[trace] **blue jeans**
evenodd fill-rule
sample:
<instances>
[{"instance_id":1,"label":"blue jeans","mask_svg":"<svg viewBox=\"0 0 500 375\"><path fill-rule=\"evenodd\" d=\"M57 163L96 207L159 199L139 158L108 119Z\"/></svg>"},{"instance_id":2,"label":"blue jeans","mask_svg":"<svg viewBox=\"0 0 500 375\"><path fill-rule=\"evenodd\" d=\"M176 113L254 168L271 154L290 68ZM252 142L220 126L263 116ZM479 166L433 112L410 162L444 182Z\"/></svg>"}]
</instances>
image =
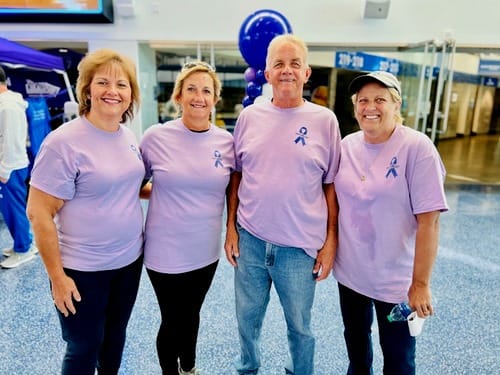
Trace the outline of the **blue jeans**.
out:
<instances>
[{"instance_id":1,"label":"blue jeans","mask_svg":"<svg viewBox=\"0 0 500 375\"><path fill-rule=\"evenodd\" d=\"M7 227L13 239L13 248L16 253L24 253L28 251L32 243L32 236L30 232L30 224L26 215L27 193L27 189L26 180L28 176L28 167L12 171L7 184L0 183L0 209Z\"/></svg>"},{"instance_id":2,"label":"blue jeans","mask_svg":"<svg viewBox=\"0 0 500 375\"><path fill-rule=\"evenodd\" d=\"M352 290L341 284L338 284L341 310L344 326L344 334L349 360L348 375L372 375L373 353L371 335L371 328L373 321L373 306L375 308L379 330L380 343L384 359L383 371L384 375L415 375L415 363L416 341L409 333L407 322L390 322L386 319L394 304L371 299Z\"/></svg>"},{"instance_id":3,"label":"blue jeans","mask_svg":"<svg viewBox=\"0 0 500 375\"><path fill-rule=\"evenodd\" d=\"M117 375L119 369L126 337L126 329L137 295L142 268L142 255L133 263L120 269L91 272L80 271L65 269L66 274L74 280L81 296L81 302L75 302L76 314L65 317L58 311L63 338L67 344L62 366L62 375L94 375L96 367L99 375Z\"/></svg>"},{"instance_id":4,"label":"blue jeans","mask_svg":"<svg viewBox=\"0 0 500 375\"><path fill-rule=\"evenodd\" d=\"M288 340L291 362L285 368L287 374L310 375L314 373L314 357L315 339L311 330L311 311L314 299L316 282L312 273L315 261L300 248L278 246L262 240L254 236L239 226L239 242L240 256L237 260L238 265L235 269L235 285L236 311L241 349L240 360L235 364L239 374L257 374L261 364L260 351L260 335L264 317L270 297L270 289L273 282L286 318Z\"/></svg>"}]
</instances>

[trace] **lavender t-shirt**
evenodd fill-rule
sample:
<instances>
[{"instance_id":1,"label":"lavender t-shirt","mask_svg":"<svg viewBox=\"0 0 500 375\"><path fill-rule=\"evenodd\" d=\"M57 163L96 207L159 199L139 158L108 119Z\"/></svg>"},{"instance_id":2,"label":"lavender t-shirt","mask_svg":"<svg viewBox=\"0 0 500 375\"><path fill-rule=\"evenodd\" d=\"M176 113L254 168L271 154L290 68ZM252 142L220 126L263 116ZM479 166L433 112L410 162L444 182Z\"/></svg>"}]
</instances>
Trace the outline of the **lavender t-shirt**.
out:
<instances>
[{"instance_id":1,"label":"lavender t-shirt","mask_svg":"<svg viewBox=\"0 0 500 375\"><path fill-rule=\"evenodd\" d=\"M55 218L58 233L63 267L84 271L95 271L121 268L133 262L141 255L143 238L143 214L138 195L141 182L145 173L137 141L130 129L122 125L117 132L109 133L92 126L83 116L69 122L50 133L43 142L32 171L31 185L65 202Z\"/></svg>"},{"instance_id":2,"label":"lavender t-shirt","mask_svg":"<svg viewBox=\"0 0 500 375\"><path fill-rule=\"evenodd\" d=\"M328 211L322 185L332 183L337 170L340 154L340 133L336 116L327 108L307 102L297 108L281 109L269 102L263 102L246 107L239 116L234 133L237 170L242 171L242 178L239 189L239 204L237 218L240 225L257 237L280 246L303 248L314 259L326 238L326 230Z\"/></svg>"},{"instance_id":3,"label":"lavender t-shirt","mask_svg":"<svg viewBox=\"0 0 500 375\"><path fill-rule=\"evenodd\" d=\"M141 150L146 167L147 177L152 177L153 188L147 212L145 236L145 266L157 272L177 274L194 270L210 264L219 259L221 252L222 219L226 190L231 172L234 168L233 136L228 132L213 125L205 132L193 132L186 128L180 119L161 124L155 125L146 131L141 142Z\"/></svg>"},{"instance_id":4,"label":"lavender t-shirt","mask_svg":"<svg viewBox=\"0 0 500 375\"><path fill-rule=\"evenodd\" d=\"M342 284L366 296L391 303L398 303L407 299L407 293L412 279L417 225L416 214L434 211L444 211L448 210L444 189L445 170L439 155L434 145L426 135L399 124L387 142L380 144L365 144L362 131L346 136L342 141L342 157L335 184L339 205L339 243L333 273L336 279Z\"/></svg>"}]
</instances>

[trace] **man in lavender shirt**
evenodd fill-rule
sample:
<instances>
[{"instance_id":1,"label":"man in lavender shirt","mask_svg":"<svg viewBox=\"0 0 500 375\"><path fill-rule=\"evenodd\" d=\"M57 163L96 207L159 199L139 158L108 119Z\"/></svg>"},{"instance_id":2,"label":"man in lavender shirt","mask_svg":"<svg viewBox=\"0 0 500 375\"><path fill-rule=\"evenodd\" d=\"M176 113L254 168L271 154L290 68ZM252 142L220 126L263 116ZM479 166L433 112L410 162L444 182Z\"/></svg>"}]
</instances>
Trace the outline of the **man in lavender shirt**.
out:
<instances>
[{"instance_id":1,"label":"man in lavender shirt","mask_svg":"<svg viewBox=\"0 0 500 375\"><path fill-rule=\"evenodd\" d=\"M239 178L231 182L225 250L228 260L235 268L236 309L241 349L241 354L236 366L239 374L257 374L261 365L259 338L272 284L276 290L285 315L291 360L284 366L287 374L310 375L314 373L314 354L315 340L310 325L316 282L327 278L331 271L337 244L337 208L333 179L338 167L340 147L340 134L337 119L331 110L303 100L303 85L310 77L311 69L308 65L308 56L306 44L294 35L286 34L273 39L268 48L265 75L273 90L273 100L245 107L238 118L234 134L236 162Z\"/></svg>"}]
</instances>

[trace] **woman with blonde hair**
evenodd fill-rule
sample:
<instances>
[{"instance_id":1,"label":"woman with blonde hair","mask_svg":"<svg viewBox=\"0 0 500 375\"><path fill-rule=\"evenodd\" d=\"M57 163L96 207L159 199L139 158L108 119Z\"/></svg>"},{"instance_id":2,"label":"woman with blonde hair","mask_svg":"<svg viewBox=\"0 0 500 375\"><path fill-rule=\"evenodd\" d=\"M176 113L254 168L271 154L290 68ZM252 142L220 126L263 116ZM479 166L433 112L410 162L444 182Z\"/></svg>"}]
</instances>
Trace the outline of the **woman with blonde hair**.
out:
<instances>
[{"instance_id":1,"label":"woman with blonde hair","mask_svg":"<svg viewBox=\"0 0 500 375\"><path fill-rule=\"evenodd\" d=\"M197 61L185 64L176 80L171 99L178 107L180 118L153 126L146 131L141 142L141 150L146 168L146 178L152 178L152 190L143 192L143 197L150 197L145 230L145 265L157 297L161 313L161 323L157 336L157 351L163 374L200 374L195 366L197 338L202 304L215 274L222 248L221 240L222 218L226 189L234 167L233 143L232 134L218 127L211 120L211 114L220 96L221 84L213 68L205 62Z\"/></svg>"},{"instance_id":2,"label":"woman with blonde hair","mask_svg":"<svg viewBox=\"0 0 500 375\"><path fill-rule=\"evenodd\" d=\"M350 84L349 90L354 106L354 113L361 130L345 137L341 143L341 161L335 181L339 210L339 242L333 273L338 283L341 311L345 328L344 334L349 360L348 374L371 374L373 357L371 330L375 310L384 362L384 374L415 374L416 339L411 336L406 322L388 322L387 316L395 304L407 301L422 319L432 315L434 310L430 285L432 270L438 247L439 223L440 213L448 209L444 192L445 169L434 145L426 135L404 125L400 112L402 93L400 84L395 76L388 72L378 71L356 77Z\"/></svg>"},{"instance_id":3,"label":"woman with blonde hair","mask_svg":"<svg viewBox=\"0 0 500 375\"><path fill-rule=\"evenodd\" d=\"M98 374L118 374L126 335L126 329L137 294L142 267L143 215L138 193L145 173L137 141L132 131L123 124L132 118L139 102L139 91L134 64L127 58L111 50L104 49L88 54L78 65L77 95L79 100L79 117L64 124L47 136L34 163L27 212L33 228L37 245L49 278L53 301L58 312L63 338L67 345L62 366L62 375L93 375L97 368Z\"/></svg>"}]
</instances>

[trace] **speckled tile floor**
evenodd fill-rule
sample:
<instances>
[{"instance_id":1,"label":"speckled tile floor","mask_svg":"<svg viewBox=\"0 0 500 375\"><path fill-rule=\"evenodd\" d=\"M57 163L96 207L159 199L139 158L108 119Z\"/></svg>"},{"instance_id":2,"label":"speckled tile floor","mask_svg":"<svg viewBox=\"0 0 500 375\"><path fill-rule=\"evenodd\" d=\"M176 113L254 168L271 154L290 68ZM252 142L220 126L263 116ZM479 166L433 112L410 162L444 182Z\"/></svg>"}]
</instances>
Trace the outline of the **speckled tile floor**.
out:
<instances>
[{"instance_id":1,"label":"speckled tile floor","mask_svg":"<svg viewBox=\"0 0 500 375\"><path fill-rule=\"evenodd\" d=\"M433 275L433 291L436 314L426 322L423 333L417 340L417 374L464 375L488 375L498 373L500 366L500 327L497 316L500 308L500 186L483 184L463 185L455 183L447 186L447 195L451 211L441 216L441 232L439 252ZM58 373L64 348L55 311L51 303L47 278L41 261L38 257L33 261L11 270L0 269L0 374L46 375ZM223 258L203 309L199 339L197 364L205 375L219 375L234 374L232 363L238 354L231 268ZM120 374L133 375L150 375L161 374L155 351L155 338L159 320L159 313L148 277L144 274L137 302L129 325L127 341ZM331 278L318 285L313 315L314 330L317 337L316 375L345 374L347 363L335 281ZM287 353L284 319L274 292L266 317L262 336L263 366L260 372L264 375L284 374L283 366ZM0 219L0 248L10 245L11 241L4 224ZM381 374L381 353L375 344L374 373ZM374 324L374 343L378 343L377 328Z\"/></svg>"}]
</instances>

